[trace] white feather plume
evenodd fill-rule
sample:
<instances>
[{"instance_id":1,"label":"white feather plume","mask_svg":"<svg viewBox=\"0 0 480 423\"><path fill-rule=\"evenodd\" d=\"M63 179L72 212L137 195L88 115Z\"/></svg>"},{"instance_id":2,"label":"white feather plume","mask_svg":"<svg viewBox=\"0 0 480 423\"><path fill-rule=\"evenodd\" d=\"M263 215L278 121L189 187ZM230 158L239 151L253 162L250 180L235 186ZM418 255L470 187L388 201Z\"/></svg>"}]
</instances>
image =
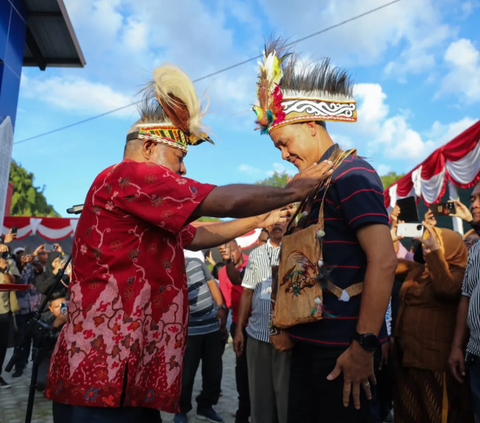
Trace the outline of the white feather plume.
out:
<instances>
[{"instance_id":1,"label":"white feather plume","mask_svg":"<svg viewBox=\"0 0 480 423\"><path fill-rule=\"evenodd\" d=\"M203 110L198 98L192 81L186 73L177 66L170 64L165 64L160 67L156 68L153 73L153 82L157 98L161 101L169 105L175 105L174 101L168 94L172 94L183 102L187 107L189 114L189 126L191 135L201 136L206 131L202 127L202 120L206 113L207 106Z\"/></svg>"}]
</instances>

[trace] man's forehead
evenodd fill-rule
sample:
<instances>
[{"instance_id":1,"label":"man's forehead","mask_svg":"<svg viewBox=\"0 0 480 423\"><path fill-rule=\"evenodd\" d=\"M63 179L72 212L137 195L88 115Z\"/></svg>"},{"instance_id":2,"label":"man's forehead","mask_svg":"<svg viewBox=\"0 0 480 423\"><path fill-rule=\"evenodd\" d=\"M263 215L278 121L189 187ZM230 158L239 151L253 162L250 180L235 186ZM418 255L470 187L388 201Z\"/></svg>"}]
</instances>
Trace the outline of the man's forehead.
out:
<instances>
[{"instance_id":1,"label":"man's forehead","mask_svg":"<svg viewBox=\"0 0 480 423\"><path fill-rule=\"evenodd\" d=\"M473 191L471 195L474 196L479 196L480 194L480 184L476 186Z\"/></svg>"}]
</instances>

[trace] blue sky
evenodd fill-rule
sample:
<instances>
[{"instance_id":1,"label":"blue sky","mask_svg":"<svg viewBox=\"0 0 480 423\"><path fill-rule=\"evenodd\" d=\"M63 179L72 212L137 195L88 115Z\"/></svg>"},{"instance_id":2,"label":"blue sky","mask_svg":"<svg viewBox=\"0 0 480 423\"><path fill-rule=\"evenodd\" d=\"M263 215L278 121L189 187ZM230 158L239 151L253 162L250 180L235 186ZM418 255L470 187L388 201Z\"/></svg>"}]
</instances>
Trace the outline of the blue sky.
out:
<instances>
[{"instance_id":1,"label":"blue sky","mask_svg":"<svg viewBox=\"0 0 480 423\"><path fill-rule=\"evenodd\" d=\"M165 62L177 63L195 79L261 53L264 39L274 33L295 40L384 4L387 0L324 0L320 1L250 0L187 1L149 0L64 0L87 62L84 69L48 68L45 72L24 67L15 134L17 141L129 104L156 67ZM331 137L345 147L355 147L380 173L408 171L435 149L451 139L480 118L480 0L403 0L394 5L298 44L296 48L306 60L330 57L335 65L349 68L356 82L355 90L359 111L357 124L335 123L328 126ZM254 131L254 114L250 110L255 98L256 62L251 62L196 84L198 95L206 92L210 100L210 112L205 121L215 136L215 146L205 144L191 148L186 160L188 176L202 181L221 185L240 182L253 183L277 170L296 171L290 164L284 163L269 138ZM136 108L131 107L114 114L53 134L14 146L13 157L36 176L35 185L46 186L46 198L64 217L66 207L83 202L91 182L101 170L121 160L126 131L137 118Z\"/></svg>"}]
</instances>

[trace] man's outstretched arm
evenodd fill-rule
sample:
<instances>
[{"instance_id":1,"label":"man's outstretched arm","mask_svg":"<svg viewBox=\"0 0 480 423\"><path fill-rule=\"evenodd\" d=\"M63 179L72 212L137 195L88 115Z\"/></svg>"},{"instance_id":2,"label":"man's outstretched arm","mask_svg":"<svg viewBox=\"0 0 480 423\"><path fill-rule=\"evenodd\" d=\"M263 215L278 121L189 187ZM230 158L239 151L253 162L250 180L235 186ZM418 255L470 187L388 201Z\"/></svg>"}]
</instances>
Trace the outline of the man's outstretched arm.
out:
<instances>
[{"instance_id":1,"label":"man's outstretched arm","mask_svg":"<svg viewBox=\"0 0 480 423\"><path fill-rule=\"evenodd\" d=\"M197 228L195 237L191 243L186 248L189 250L196 251L204 249L217 247L245 234L254 229L267 227L278 222L282 223L288 221L291 217L292 211L289 207L282 210L278 210L258 216L205 226Z\"/></svg>"},{"instance_id":2,"label":"man's outstretched arm","mask_svg":"<svg viewBox=\"0 0 480 423\"><path fill-rule=\"evenodd\" d=\"M309 195L316 186L331 175L331 171L332 163L326 161L319 164L315 164L302 172L295 175L285 188L280 188L250 185L230 185L217 187L213 189L192 214L192 218L198 218L203 216L216 217L227 217L242 218L259 215L292 203L302 200Z\"/></svg>"}]
</instances>

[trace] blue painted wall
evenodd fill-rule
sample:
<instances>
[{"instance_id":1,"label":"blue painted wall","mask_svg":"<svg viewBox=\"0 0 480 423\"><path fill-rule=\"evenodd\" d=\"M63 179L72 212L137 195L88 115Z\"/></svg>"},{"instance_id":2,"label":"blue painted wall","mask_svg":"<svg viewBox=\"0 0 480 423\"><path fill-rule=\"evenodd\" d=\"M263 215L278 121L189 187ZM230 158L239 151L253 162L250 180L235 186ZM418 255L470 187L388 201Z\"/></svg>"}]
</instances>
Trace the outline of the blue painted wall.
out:
<instances>
[{"instance_id":1,"label":"blue painted wall","mask_svg":"<svg viewBox=\"0 0 480 423\"><path fill-rule=\"evenodd\" d=\"M27 9L24 0L0 0L0 123L6 116L10 116L13 126L15 122L17 108L25 42L27 23Z\"/></svg>"}]
</instances>

